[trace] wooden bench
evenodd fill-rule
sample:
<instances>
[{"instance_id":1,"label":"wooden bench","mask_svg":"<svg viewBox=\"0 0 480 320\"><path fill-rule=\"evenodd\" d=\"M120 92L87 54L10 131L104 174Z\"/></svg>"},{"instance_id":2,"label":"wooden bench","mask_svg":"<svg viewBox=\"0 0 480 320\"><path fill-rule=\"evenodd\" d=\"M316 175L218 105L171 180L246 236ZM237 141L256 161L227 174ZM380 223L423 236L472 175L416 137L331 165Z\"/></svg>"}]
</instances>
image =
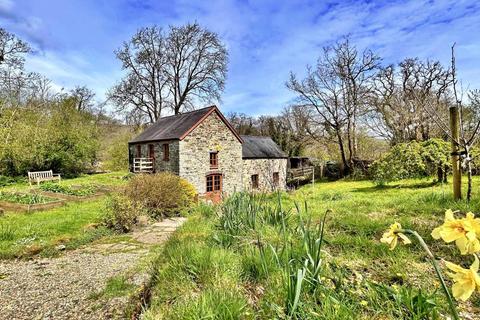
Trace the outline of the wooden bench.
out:
<instances>
[{"instance_id":1,"label":"wooden bench","mask_svg":"<svg viewBox=\"0 0 480 320\"><path fill-rule=\"evenodd\" d=\"M47 171L29 172L28 173L28 177L30 186L32 182L36 182L39 186L40 182L47 181L51 181L56 180L60 181L61 179L60 174L53 174L52 170Z\"/></svg>"}]
</instances>

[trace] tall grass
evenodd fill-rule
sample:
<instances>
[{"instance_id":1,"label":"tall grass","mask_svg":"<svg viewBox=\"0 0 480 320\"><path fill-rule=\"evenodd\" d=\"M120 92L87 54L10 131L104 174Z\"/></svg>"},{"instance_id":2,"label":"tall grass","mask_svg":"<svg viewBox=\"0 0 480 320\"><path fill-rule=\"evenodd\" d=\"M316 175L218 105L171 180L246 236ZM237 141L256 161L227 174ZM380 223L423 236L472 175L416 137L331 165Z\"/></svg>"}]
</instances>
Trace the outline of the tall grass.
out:
<instances>
[{"instance_id":1,"label":"tall grass","mask_svg":"<svg viewBox=\"0 0 480 320\"><path fill-rule=\"evenodd\" d=\"M1 225L0 223L0 241L11 241L15 239L16 238L16 234L15 230L11 225L2 223Z\"/></svg>"},{"instance_id":2,"label":"tall grass","mask_svg":"<svg viewBox=\"0 0 480 320\"><path fill-rule=\"evenodd\" d=\"M280 196L278 193L276 204L265 201L265 196L245 193L239 193L224 202L219 213L219 229L223 239L229 239L228 246L232 245L235 241L245 241L245 237L255 234L256 238L252 239L258 250L248 250L247 258L243 258L245 273L255 280L259 278L268 278L272 270L279 270L282 275L285 300L283 307L286 315L290 318L295 316L298 307L301 301L302 294L306 285L310 288L309 292L314 293L316 288L320 283L320 277L323 265L322 252L326 214L318 224L314 224L305 202L303 212L297 204L295 215L283 209ZM269 225L275 227L278 241L275 247L261 238L261 234ZM292 216L296 216L295 225L291 225Z\"/></svg>"},{"instance_id":3,"label":"tall grass","mask_svg":"<svg viewBox=\"0 0 480 320\"><path fill-rule=\"evenodd\" d=\"M302 291L303 284L305 280L306 270L306 265L302 268L295 268L296 263L294 260L290 260L289 262L285 264L284 273L284 289L286 293L285 304L285 310L288 317L289 318L293 317L297 310L299 304Z\"/></svg>"},{"instance_id":4,"label":"tall grass","mask_svg":"<svg viewBox=\"0 0 480 320\"><path fill-rule=\"evenodd\" d=\"M226 292L232 293L232 316L237 319L429 319L435 319L444 312L444 300L435 291L434 276L414 244L409 248L399 247L394 256L379 240L384 229L395 220L429 234L434 226L442 222L445 208L480 211L480 198L475 198L470 203L450 201L451 193L445 186L411 180L399 182L396 186L377 188L367 181L343 181L307 186L292 194L263 195L235 194L213 209L199 208L161 254L163 262L153 306L144 319L200 319L199 313L205 312L207 318L231 317L224 312ZM446 248L438 248L444 251L446 257L450 257ZM328 214L331 205L335 209Z\"/></svg>"},{"instance_id":5,"label":"tall grass","mask_svg":"<svg viewBox=\"0 0 480 320\"><path fill-rule=\"evenodd\" d=\"M321 252L322 254L322 248L324 237L325 223L328 211L324 215L322 220L316 227L312 227L312 217L308 213L308 207L306 202L305 207L306 222L299 213L299 231L302 238L303 246L303 251L308 280L308 281L314 291L316 285L320 283L320 276L322 269L323 263ZM297 211L300 213L300 209L297 207Z\"/></svg>"}]
</instances>

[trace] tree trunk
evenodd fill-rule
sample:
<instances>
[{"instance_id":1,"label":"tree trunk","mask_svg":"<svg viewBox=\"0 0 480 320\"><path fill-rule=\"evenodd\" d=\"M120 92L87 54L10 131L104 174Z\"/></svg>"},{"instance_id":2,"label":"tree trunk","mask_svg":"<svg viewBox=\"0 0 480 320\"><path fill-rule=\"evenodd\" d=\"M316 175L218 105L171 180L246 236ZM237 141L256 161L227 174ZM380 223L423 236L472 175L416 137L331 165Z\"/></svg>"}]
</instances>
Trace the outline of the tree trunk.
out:
<instances>
[{"instance_id":1,"label":"tree trunk","mask_svg":"<svg viewBox=\"0 0 480 320\"><path fill-rule=\"evenodd\" d=\"M357 112L355 108L355 111L353 115L352 127L352 131L353 149L353 157L356 157L358 153L358 146L357 131L357 127L356 120L357 122L356 115Z\"/></svg>"},{"instance_id":2,"label":"tree trunk","mask_svg":"<svg viewBox=\"0 0 480 320\"><path fill-rule=\"evenodd\" d=\"M465 148L466 153L465 156L467 167L467 176L468 180L467 189L467 201L470 201L471 199L472 187L472 170L470 154L470 149L468 145L466 145Z\"/></svg>"},{"instance_id":3,"label":"tree trunk","mask_svg":"<svg viewBox=\"0 0 480 320\"><path fill-rule=\"evenodd\" d=\"M467 175L468 179L467 196L467 201L469 201L471 200L472 184L472 174L471 161L468 161L467 164Z\"/></svg>"},{"instance_id":4,"label":"tree trunk","mask_svg":"<svg viewBox=\"0 0 480 320\"><path fill-rule=\"evenodd\" d=\"M350 167L345 153L345 149L343 141L343 139L340 132L337 129L336 131L337 137L340 151L343 164L344 168L342 174L342 176L348 175L350 172Z\"/></svg>"},{"instance_id":5,"label":"tree trunk","mask_svg":"<svg viewBox=\"0 0 480 320\"><path fill-rule=\"evenodd\" d=\"M347 126L347 138L349 155L348 158L348 166L352 171L353 169L353 162L354 152L353 139L351 129L352 131L350 121Z\"/></svg>"},{"instance_id":6,"label":"tree trunk","mask_svg":"<svg viewBox=\"0 0 480 320\"><path fill-rule=\"evenodd\" d=\"M438 166L437 169L437 183L442 183L444 178L444 171L442 166Z\"/></svg>"},{"instance_id":7,"label":"tree trunk","mask_svg":"<svg viewBox=\"0 0 480 320\"><path fill-rule=\"evenodd\" d=\"M453 190L454 200L458 200L462 198L461 191L461 170L459 158L459 150L458 146L459 140L459 112L458 107L454 106L449 108L450 118L450 126L452 139L451 144L451 148L452 154L451 159L452 163L453 183Z\"/></svg>"}]
</instances>

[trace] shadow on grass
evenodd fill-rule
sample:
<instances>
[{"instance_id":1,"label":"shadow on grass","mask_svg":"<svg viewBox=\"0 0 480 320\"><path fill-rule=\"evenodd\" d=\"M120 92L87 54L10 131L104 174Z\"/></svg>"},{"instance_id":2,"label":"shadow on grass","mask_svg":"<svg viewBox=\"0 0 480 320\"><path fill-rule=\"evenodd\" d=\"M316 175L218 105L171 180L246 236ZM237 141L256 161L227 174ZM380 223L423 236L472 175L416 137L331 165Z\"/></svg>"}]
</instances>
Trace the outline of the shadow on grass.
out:
<instances>
[{"instance_id":1,"label":"shadow on grass","mask_svg":"<svg viewBox=\"0 0 480 320\"><path fill-rule=\"evenodd\" d=\"M382 191L394 189L419 189L432 187L440 184L436 182L418 182L420 183L410 184L405 184L383 185L376 185L368 187L356 188L351 191L353 192L359 192L366 193Z\"/></svg>"}]
</instances>

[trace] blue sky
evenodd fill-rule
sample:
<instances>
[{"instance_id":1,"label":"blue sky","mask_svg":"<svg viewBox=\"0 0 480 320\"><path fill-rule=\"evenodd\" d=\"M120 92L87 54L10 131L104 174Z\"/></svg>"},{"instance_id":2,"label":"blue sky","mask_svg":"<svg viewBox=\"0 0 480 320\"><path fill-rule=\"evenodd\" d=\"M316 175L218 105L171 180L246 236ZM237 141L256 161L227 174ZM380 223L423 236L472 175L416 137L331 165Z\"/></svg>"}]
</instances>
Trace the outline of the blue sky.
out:
<instances>
[{"instance_id":1,"label":"blue sky","mask_svg":"<svg viewBox=\"0 0 480 320\"><path fill-rule=\"evenodd\" d=\"M42 73L52 80L57 88L70 88L76 85L86 85L96 91L98 99L103 99L107 89L122 77L122 71L112 52L140 27L155 24L162 26L177 25L194 20L220 35L230 52L229 72L221 108L224 112L235 111L253 115L277 113L292 100L293 96L284 86L290 71L303 75L307 64L314 64L323 47L348 34L359 48L369 47L382 57L385 64L398 62L406 57L434 58L445 64L449 64L451 44L456 42L458 71L465 87L480 88L480 2L476 1L296 1L204 1L76 0L0 0L0 25L31 43L35 50L27 59L27 69Z\"/></svg>"}]
</instances>

